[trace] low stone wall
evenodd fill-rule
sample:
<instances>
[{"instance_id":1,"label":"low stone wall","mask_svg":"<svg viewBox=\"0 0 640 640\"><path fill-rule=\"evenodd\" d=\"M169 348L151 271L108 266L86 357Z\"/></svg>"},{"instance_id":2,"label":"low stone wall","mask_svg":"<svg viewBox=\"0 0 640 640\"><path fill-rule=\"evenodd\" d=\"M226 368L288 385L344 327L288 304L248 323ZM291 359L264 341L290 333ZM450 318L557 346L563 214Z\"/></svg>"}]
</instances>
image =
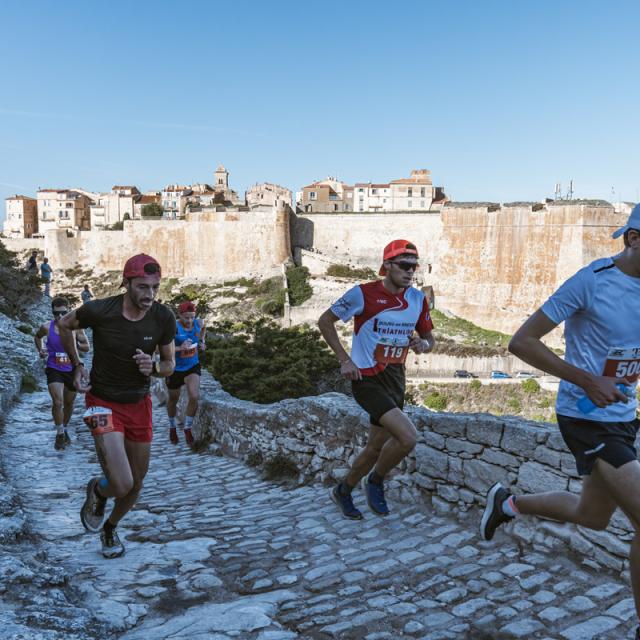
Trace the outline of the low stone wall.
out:
<instances>
[{"instance_id":1,"label":"low stone wall","mask_svg":"<svg viewBox=\"0 0 640 640\"><path fill-rule=\"evenodd\" d=\"M424 408L408 407L407 412L418 429L418 443L414 451L390 478L387 484L391 498L406 501L427 500L438 510L463 512L485 504L485 493L494 482L500 481L518 493L568 490L577 494L582 487L572 457L565 446L556 425L529 422L513 417L497 417L486 414L453 414L432 412ZM343 478L353 458L366 442L368 417L352 399L338 393L262 405L236 399L223 391L216 381L204 375L201 406L194 425L194 432L199 440L210 442L227 454L245 458L257 451L266 459L280 454L292 461L300 471L298 481L331 483ZM514 534L535 548L554 549L565 544L586 556L586 562L621 570L627 566L628 542L632 534L631 524L617 511L607 531L598 532L554 522L522 517L507 525ZM160 385L156 385L157 395L164 395Z\"/></svg>"}]
</instances>

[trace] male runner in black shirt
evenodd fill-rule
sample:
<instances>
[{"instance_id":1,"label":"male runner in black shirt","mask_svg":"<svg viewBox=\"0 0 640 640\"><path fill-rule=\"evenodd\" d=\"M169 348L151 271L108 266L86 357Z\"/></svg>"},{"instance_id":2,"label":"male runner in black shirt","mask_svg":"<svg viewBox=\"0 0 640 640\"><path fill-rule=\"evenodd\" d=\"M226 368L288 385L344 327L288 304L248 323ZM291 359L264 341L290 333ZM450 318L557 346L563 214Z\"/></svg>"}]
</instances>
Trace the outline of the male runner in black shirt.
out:
<instances>
[{"instance_id":1,"label":"male runner in black shirt","mask_svg":"<svg viewBox=\"0 0 640 640\"><path fill-rule=\"evenodd\" d=\"M60 336L74 368L74 383L77 390L87 394L85 419L93 434L97 453L105 477L91 479L87 486L86 499L81 510L81 521L88 531L101 532L102 554L108 558L121 556L125 549L115 530L116 525L135 504L148 469L152 434L151 400L149 394L149 376L168 377L175 367L174 344L176 325L174 315L167 307L153 301L158 292L161 275L160 264L151 256L140 254L129 259L124 266L122 286L126 289L124 294L87 302L58 321ZM79 360L72 331L81 328L92 328L94 354L90 378ZM106 502L109 497L115 498L114 508L101 529ZM151 360L157 346L160 354L159 365Z\"/></svg>"}]
</instances>

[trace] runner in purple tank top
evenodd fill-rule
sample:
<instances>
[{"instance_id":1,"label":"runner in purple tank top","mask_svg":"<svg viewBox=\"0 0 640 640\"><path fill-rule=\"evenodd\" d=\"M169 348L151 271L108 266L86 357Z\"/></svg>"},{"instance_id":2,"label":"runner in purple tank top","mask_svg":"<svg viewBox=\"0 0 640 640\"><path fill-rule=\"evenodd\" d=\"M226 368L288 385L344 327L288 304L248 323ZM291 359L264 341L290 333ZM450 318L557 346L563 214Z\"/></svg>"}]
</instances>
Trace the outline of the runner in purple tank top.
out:
<instances>
[{"instance_id":1,"label":"runner in purple tank top","mask_svg":"<svg viewBox=\"0 0 640 640\"><path fill-rule=\"evenodd\" d=\"M52 300L52 308L54 319L41 325L34 338L35 344L41 357L46 359L46 372L48 388L52 399L52 415L56 427L55 450L61 450L71 442L67 431L68 423L72 414L76 391L73 384L72 367L70 360L62 344L56 324L57 319L65 315L68 311L69 304L66 298L58 296ZM89 345L85 332L81 329L75 332L78 349L83 352L89 351ZM46 338L46 346L43 346L42 338Z\"/></svg>"}]
</instances>

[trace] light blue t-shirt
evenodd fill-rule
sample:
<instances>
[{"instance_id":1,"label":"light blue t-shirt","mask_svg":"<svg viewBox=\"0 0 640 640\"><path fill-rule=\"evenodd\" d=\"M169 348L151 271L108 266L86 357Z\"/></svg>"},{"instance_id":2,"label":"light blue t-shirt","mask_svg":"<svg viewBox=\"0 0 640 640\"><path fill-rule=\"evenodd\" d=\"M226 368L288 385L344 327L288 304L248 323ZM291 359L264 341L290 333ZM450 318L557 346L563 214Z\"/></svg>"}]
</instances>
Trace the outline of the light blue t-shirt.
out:
<instances>
[{"instance_id":1,"label":"light blue t-shirt","mask_svg":"<svg viewBox=\"0 0 640 640\"><path fill-rule=\"evenodd\" d=\"M637 379L640 369L640 279L625 274L616 267L612 258L601 258L583 268L565 282L541 307L544 314L555 323L565 322L566 362L594 374ZM634 398L627 403L617 402L605 408L597 408L586 415L577 408L577 401L586 395L583 389L566 381L561 380L556 405L556 414L602 422L627 422L635 419L637 403L635 396L636 383L634 382Z\"/></svg>"}]
</instances>

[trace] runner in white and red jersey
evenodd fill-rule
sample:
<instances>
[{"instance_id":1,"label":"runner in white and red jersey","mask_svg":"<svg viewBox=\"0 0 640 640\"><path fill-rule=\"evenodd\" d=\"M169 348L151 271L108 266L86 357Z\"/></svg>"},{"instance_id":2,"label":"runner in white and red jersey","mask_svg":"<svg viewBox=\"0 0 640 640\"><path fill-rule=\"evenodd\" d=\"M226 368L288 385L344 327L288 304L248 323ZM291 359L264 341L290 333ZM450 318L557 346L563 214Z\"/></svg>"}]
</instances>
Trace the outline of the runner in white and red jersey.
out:
<instances>
[{"instance_id":1,"label":"runner in white and red jersey","mask_svg":"<svg viewBox=\"0 0 640 640\"><path fill-rule=\"evenodd\" d=\"M561 378L556 407L557 421L564 441L575 458L577 471L583 480L580 495L566 490L566 479L559 491L514 496L498 482L490 489L480 527L482 537L490 541L499 525L523 514L572 523L594 530L604 530L618 507L625 513L636 530L630 548L630 573L637 614L640 619L640 493L636 490L640 483L640 470L635 443L640 423L637 417L637 382L640 371L640 205L635 206L626 225L615 231L612 237L624 236L624 250L617 255L596 260L573 275L518 329L508 348L526 363ZM564 360L545 346L541 338L564 320L565 326L566 352ZM640 626L635 637L640 640Z\"/></svg>"},{"instance_id":2,"label":"runner in white and red jersey","mask_svg":"<svg viewBox=\"0 0 640 640\"><path fill-rule=\"evenodd\" d=\"M375 514L383 516L389 513L384 494L383 478L415 448L417 433L413 424L403 411L405 391L405 373L404 362L410 349L419 354L431 351L434 345L428 301L423 293L410 286L418 264L418 252L415 245L405 240L394 240L385 247L380 275L385 279L354 287L322 314L319 323L321 333L340 361L342 375L352 382L353 395L359 405L369 413L371 426L369 438L364 450L357 457L345 479L332 490L331 496L346 518L361 519L363 514L354 506L351 493L361 479L366 494L368 505ZM351 356L347 354L340 342L335 327L337 320L347 321L354 318L354 327Z\"/></svg>"}]
</instances>

